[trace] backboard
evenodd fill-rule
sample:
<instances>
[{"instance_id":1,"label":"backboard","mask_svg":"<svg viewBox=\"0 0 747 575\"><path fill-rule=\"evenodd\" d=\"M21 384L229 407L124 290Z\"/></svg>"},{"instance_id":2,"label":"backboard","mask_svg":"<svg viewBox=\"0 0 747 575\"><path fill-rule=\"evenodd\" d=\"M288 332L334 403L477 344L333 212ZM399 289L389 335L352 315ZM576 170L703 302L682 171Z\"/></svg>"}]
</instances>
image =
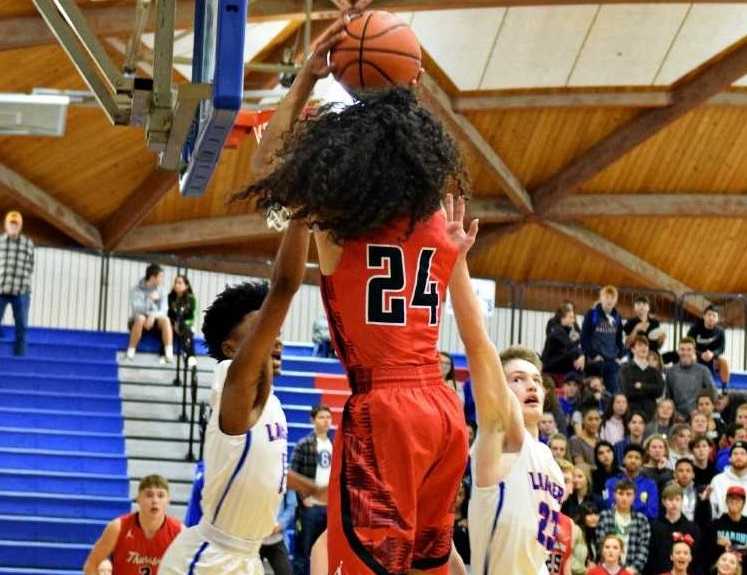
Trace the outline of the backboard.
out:
<instances>
[{"instance_id":1,"label":"backboard","mask_svg":"<svg viewBox=\"0 0 747 575\"><path fill-rule=\"evenodd\" d=\"M244 65L243 59L248 0L195 0L195 13L192 82L212 84L212 96L200 104L189 135L182 149L183 170L180 175L180 191L183 196L201 196L205 191L219 160L221 152L232 128L243 99Z\"/></svg>"}]
</instances>

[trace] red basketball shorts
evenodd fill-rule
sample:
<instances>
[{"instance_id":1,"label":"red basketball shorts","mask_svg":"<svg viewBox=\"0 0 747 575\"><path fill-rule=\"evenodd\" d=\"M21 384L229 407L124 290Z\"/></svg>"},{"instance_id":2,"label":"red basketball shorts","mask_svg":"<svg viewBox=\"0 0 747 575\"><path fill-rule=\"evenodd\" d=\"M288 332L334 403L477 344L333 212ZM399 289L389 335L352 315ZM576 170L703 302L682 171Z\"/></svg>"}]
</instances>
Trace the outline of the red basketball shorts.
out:
<instances>
[{"instance_id":1,"label":"red basketball shorts","mask_svg":"<svg viewBox=\"0 0 747 575\"><path fill-rule=\"evenodd\" d=\"M448 560L451 549L454 501L467 463L468 441L462 408L456 394L442 382L439 365L392 370L377 369L374 377L350 374L353 393L346 404L341 425L336 434L328 501L328 555L329 575L401 575L412 569L418 569L439 575L448 573Z\"/></svg>"}]
</instances>

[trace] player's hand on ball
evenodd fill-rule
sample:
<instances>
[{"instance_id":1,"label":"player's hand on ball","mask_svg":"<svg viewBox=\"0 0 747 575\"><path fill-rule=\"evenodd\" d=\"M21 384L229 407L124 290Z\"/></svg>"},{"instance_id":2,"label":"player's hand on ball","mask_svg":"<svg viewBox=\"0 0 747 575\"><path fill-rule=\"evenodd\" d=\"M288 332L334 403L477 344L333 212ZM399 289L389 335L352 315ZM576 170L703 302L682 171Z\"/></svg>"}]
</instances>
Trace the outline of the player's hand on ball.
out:
<instances>
[{"instance_id":1,"label":"player's hand on ball","mask_svg":"<svg viewBox=\"0 0 747 575\"><path fill-rule=\"evenodd\" d=\"M465 206L465 201L463 197L459 197L454 206L454 199L452 194L447 194L445 200L445 207L447 218L447 234L452 243L456 245L458 249L460 258L464 258L474 244L478 232L479 222L476 218L470 222L468 231L464 226Z\"/></svg>"},{"instance_id":2,"label":"player's hand on ball","mask_svg":"<svg viewBox=\"0 0 747 575\"><path fill-rule=\"evenodd\" d=\"M345 37L345 22L344 18L339 18L326 29L315 45L312 54L305 64L303 71L310 73L316 79L320 79L326 77L333 71L334 67L329 58L329 54L332 48Z\"/></svg>"}]
</instances>

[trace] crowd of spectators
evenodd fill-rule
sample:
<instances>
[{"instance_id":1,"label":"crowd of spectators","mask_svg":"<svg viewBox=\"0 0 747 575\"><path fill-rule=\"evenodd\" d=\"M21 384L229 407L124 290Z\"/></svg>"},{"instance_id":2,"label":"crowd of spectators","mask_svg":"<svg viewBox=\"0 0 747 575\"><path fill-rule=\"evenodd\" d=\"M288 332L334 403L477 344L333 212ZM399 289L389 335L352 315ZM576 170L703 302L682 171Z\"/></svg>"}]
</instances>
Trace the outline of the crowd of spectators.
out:
<instances>
[{"instance_id":1,"label":"crowd of spectators","mask_svg":"<svg viewBox=\"0 0 747 575\"><path fill-rule=\"evenodd\" d=\"M548 393L540 426L540 440L545 442L568 475L569 492L561 511L573 519L578 529L573 545L572 574L636 575L738 573L747 565L747 404L741 396L725 393L730 371L723 355L725 342L717 308L709 306L674 350L664 353L667 344L665 330L651 312L649 300L644 296L634 299L634 316L626 320L617 309L617 290L610 285L601 289L598 302L585 313L580 324L573 302L565 301L548 323L542 356ZM454 537L463 541L464 517L457 512ZM464 407L469 421L470 406Z\"/></svg>"}]
</instances>

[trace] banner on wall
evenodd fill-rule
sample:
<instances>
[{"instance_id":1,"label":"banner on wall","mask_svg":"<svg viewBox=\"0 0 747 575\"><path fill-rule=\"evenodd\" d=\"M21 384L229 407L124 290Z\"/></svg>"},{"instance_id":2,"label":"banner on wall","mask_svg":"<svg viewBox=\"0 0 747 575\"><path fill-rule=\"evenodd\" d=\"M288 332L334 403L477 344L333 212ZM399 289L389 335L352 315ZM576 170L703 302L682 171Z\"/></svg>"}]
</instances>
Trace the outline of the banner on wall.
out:
<instances>
[{"instance_id":1,"label":"banner on wall","mask_svg":"<svg viewBox=\"0 0 747 575\"><path fill-rule=\"evenodd\" d=\"M496 282L492 280L476 278L471 278L472 287L479 299L482 310L483 317L487 318L492 317L495 309L495 300ZM450 292L447 292L446 312L450 315L454 314Z\"/></svg>"}]
</instances>

